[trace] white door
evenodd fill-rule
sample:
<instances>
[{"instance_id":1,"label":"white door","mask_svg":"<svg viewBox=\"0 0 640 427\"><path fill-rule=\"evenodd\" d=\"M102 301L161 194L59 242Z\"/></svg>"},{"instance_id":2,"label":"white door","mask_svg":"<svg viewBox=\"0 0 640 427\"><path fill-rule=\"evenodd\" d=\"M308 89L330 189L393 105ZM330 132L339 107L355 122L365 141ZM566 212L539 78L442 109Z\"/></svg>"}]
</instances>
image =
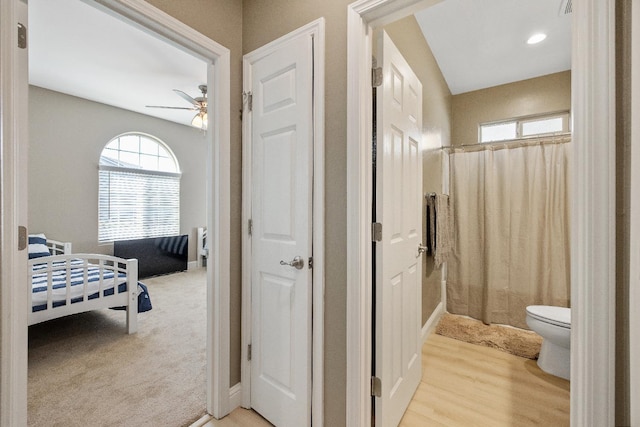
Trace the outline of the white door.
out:
<instances>
[{"instance_id":1,"label":"white door","mask_svg":"<svg viewBox=\"0 0 640 427\"><path fill-rule=\"evenodd\" d=\"M251 244L251 406L276 426L303 426L311 424L311 361L312 272L309 264L312 253L313 115L313 38L308 35L301 35L260 52L248 54L245 58L245 69L251 73L244 89L251 94L251 112L244 118L251 121L251 156L252 160L251 205L252 232Z\"/></svg>"},{"instance_id":2,"label":"white door","mask_svg":"<svg viewBox=\"0 0 640 427\"><path fill-rule=\"evenodd\" d=\"M383 71L383 85L377 89L376 223L382 223L382 240L376 244L376 259L375 368L376 375L381 381L381 396L375 399L375 418L377 426L397 426L421 380L421 257L418 250L422 237L422 163L420 150L422 106L422 85L384 30L378 43L377 60Z\"/></svg>"}]
</instances>

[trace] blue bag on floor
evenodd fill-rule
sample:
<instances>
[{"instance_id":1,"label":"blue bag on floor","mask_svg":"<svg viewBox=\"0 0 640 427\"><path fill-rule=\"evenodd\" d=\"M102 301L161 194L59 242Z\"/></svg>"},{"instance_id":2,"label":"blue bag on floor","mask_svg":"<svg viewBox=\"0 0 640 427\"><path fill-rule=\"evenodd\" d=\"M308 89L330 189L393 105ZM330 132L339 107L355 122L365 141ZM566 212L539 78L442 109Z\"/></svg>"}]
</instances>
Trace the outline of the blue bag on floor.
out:
<instances>
[{"instance_id":1,"label":"blue bag on floor","mask_svg":"<svg viewBox=\"0 0 640 427\"><path fill-rule=\"evenodd\" d=\"M138 311L139 313L148 311L152 309L152 306L150 298L147 287L143 283L138 283L139 292L138 297Z\"/></svg>"},{"instance_id":2,"label":"blue bag on floor","mask_svg":"<svg viewBox=\"0 0 640 427\"><path fill-rule=\"evenodd\" d=\"M144 312L148 311L152 309L152 305L147 287L142 283L138 282L138 313ZM123 306L121 307L112 307L112 309L117 310L124 310L127 308Z\"/></svg>"}]
</instances>

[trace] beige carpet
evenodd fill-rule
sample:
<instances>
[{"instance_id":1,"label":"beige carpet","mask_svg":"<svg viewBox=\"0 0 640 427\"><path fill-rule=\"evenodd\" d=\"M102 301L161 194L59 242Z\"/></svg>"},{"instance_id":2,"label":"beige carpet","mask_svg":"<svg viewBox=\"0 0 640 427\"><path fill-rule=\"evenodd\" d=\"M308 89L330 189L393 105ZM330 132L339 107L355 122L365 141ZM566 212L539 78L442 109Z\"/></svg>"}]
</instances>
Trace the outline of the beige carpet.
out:
<instances>
[{"instance_id":1,"label":"beige carpet","mask_svg":"<svg viewBox=\"0 0 640 427\"><path fill-rule=\"evenodd\" d=\"M462 316L445 313L436 327L436 333L445 336L470 343L494 348L522 357L537 360L543 338L534 332L500 325L485 325L483 322Z\"/></svg>"},{"instance_id":2,"label":"beige carpet","mask_svg":"<svg viewBox=\"0 0 640 427\"><path fill-rule=\"evenodd\" d=\"M29 328L28 417L28 426L160 426L177 427L189 425L206 413L205 373L206 369L206 281L204 269L141 280L148 286L153 307L152 311L138 314L138 333L126 335L125 311L101 310L49 321Z\"/></svg>"}]
</instances>

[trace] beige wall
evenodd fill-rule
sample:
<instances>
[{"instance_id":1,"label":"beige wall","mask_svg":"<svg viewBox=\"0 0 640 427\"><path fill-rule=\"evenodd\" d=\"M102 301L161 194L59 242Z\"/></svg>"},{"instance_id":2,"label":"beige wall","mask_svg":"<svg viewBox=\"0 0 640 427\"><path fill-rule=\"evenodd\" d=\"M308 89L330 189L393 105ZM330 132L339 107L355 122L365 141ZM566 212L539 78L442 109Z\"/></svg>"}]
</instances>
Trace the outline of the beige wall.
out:
<instances>
[{"instance_id":1,"label":"beige wall","mask_svg":"<svg viewBox=\"0 0 640 427\"><path fill-rule=\"evenodd\" d=\"M326 247L325 308L324 411L326 426L345 426L346 374L346 206L347 201L346 182L346 98L347 94L346 71L347 67L346 58L347 5L353 0L318 1L314 0L279 1L247 0L243 2L243 52L248 53L271 41L321 17L326 19L325 114L325 243Z\"/></svg>"},{"instance_id":2,"label":"beige wall","mask_svg":"<svg viewBox=\"0 0 640 427\"><path fill-rule=\"evenodd\" d=\"M241 129L240 112L242 105L242 51L243 27L242 14L243 2L239 0L147 0L147 2L155 6L206 36L229 49L231 54L231 177L231 220L230 279L231 347L230 386L240 382L241 342L240 338L241 308L241 263L236 261L241 259L241 187L242 183L241 160Z\"/></svg>"},{"instance_id":3,"label":"beige wall","mask_svg":"<svg viewBox=\"0 0 640 427\"><path fill-rule=\"evenodd\" d=\"M423 173L422 192L442 192L442 151L437 148L450 145L451 125L451 92L414 16L409 16L386 26L384 28L420 80L423 86L423 103L422 107L423 115ZM422 324L424 325L441 300L441 270L434 269L432 256L423 256L422 299ZM425 202L423 204L422 220L424 225L426 220Z\"/></svg>"},{"instance_id":4,"label":"beige wall","mask_svg":"<svg viewBox=\"0 0 640 427\"><path fill-rule=\"evenodd\" d=\"M196 260L196 227L205 225L205 159L207 148L201 132L197 129L37 87L29 86L29 169L28 178L29 228L31 232L43 232L52 239L72 242L74 252L103 253L112 254L113 245L98 245L98 162L103 148L113 138L122 133L133 131L147 133L156 137L166 143L176 156L182 170L181 193L180 232L190 235L189 260Z\"/></svg>"},{"instance_id":5,"label":"beige wall","mask_svg":"<svg viewBox=\"0 0 640 427\"><path fill-rule=\"evenodd\" d=\"M571 77L570 70L540 77L480 90L454 95L452 102L452 145L474 144L478 142L478 127L480 123L530 115L552 112L570 110L571 102Z\"/></svg>"}]
</instances>

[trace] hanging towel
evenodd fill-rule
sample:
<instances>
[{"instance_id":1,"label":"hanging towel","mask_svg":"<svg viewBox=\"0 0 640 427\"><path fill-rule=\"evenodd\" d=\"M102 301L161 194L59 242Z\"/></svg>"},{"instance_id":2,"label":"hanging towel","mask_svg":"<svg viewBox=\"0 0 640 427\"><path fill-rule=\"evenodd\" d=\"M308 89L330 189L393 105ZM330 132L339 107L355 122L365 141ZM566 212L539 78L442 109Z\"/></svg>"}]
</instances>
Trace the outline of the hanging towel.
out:
<instances>
[{"instance_id":1,"label":"hanging towel","mask_svg":"<svg viewBox=\"0 0 640 427\"><path fill-rule=\"evenodd\" d=\"M425 244L426 248L426 256L433 256L435 251L436 239L436 214L435 197L435 193L430 193L425 195L426 201L426 240Z\"/></svg>"},{"instance_id":2,"label":"hanging towel","mask_svg":"<svg viewBox=\"0 0 640 427\"><path fill-rule=\"evenodd\" d=\"M435 231L434 260L434 267L439 268L442 264L448 260L452 251L453 239L452 222L449 196L442 194L435 194Z\"/></svg>"}]
</instances>

